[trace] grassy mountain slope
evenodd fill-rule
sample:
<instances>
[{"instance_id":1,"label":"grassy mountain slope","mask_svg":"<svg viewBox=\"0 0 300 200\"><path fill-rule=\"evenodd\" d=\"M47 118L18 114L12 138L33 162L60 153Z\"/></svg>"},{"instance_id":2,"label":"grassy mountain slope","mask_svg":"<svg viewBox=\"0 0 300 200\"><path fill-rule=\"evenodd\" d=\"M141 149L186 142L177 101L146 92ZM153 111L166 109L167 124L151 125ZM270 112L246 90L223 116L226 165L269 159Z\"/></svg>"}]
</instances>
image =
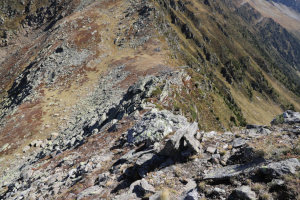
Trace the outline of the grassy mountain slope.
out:
<instances>
[{"instance_id":1,"label":"grassy mountain slope","mask_svg":"<svg viewBox=\"0 0 300 200\"><path fill-rule=\"evenodd\" d=\"M268 1L262 0L240 0L239 4L243 4L245 2L249 3L249 4L257 10L265 17L271 18L282 26L289 30L299 38L300 38L300 14L299 9L297 10L297 3L299 7L299 1L282 1L278 0L272 1L273 0Z\"/></svg>"},{"instance_id":2,"label":"grassy mountain slope","mask_svg":"<svg viewBox=\"0 0 300 200\"><path fill-rule=\"evenodd\" d=\"M299 13L300 11L300 1L298 0L271 0L274 2L283 4L289 7L298 11Z\"/></svg>"},{"instance_id":3,"label":"grassy mountain slope","mask_svg":"<svg viewBox=\"0 0 300 200\"><path fill-rule=\"evenodd\" d=\"M195 70L212 80L215 89L218 94L218 98L222 97L228 108L235 114L231 116L232 121L238 121L240 125L244 123L243 115L246 116L247 121L251 123L261 123L265 122L282 109L286 109L291 106L299 111L299 97L289 92L291 90L299 95L299 76L297 73L299 65L298 57L299 47L299 41L271 19L265 19L261 20L261 15L247 3L240 7L230 1L162 1L157 1L167 17L160 24L168 23L170 25L161 27L168 39L170 46L172 46L176 55L182 59ZM285 85L286 89L275 89L277 84L274 77ZM282 38L279 42L274 38Z\"/></svg>"}]
</instances>

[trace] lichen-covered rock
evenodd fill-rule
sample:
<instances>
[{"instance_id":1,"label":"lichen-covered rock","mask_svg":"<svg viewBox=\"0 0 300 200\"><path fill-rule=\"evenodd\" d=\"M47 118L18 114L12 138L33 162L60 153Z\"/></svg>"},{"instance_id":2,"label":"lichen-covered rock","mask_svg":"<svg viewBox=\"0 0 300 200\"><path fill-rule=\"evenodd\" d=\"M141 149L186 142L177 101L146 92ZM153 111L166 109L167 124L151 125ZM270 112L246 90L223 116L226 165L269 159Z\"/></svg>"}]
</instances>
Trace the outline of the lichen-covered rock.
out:
<instances>
[{"instance_id":1,"label":"lichen-covered rock","mask_svg":"<svg viewBox=\"0 0 300 200\"><path fill-rule=\"evenodd\" d=\"M176 132L171 138L167 140L166 144L160 153L161 155L172 156L177 156L177 155L180 151L184 150L184 142L186 142L187 149L191 151L196 153L200 153L202 151L202 147L200 143L195 137L196 134L198 130L198 125L197 123L193 123L185 126L178 130Z\"/></svg>"},{"instance_id":2,"label":"lichen-covered rock","mask_svg":"<svg viewBox=\"0 0 300 200\"><path fill-rule=\"evenodd\" d=\"M101 195L103 192L103 188L98 186L92 186L79 193L77 198L78 200L88 198L90 196L97 195Z\"/></svg>"},{"instance_id":3,"label":"lichen-covered rock","mask_svg":"<svg viewBox=\"0 0 300 200\"><path fill-rule=\"evenodd\" d=\"M138 197L139 196L143 196L143 194L147 193L145 192L155 193L155 188L151 185L144 179L143 179L136 181L130 185L130 187L129 191L133 193L136 193Z\"/></svg>"},{"instance_id":4,"label":"lichen-covered rock","mask_svg":"<svg viewBox=\"0 0 300 200\"><path fill-rule=\"evenodd\" d=\"M198 200L199 198L199 193L198 195L197 189L193 189L191 190L181 199L186 200Z\"/></svg>"},{"instance_id":5,"label":"lichen-covered rock","mask_svg":"<svg viewBox=\"0 0 300 200\"><path fill-rule=\"evenodd\" d=\"M233 200L254 200L258 199L256 197L255 191L254 193L249 186L242 186L240 187L235 189L231 195L230 195L228 199Z\"/></svg>"},{"instance_id":6,"label":"lichen-covered rock","mask_svg":"<svg viewBox=\"0 0 300 200\"><path fill-rule=\"evenodd\" d=\"M283 114L278 116L271 121L272 126L273 125L282 124L286 123L284 124L293 124L300 123L300 114L299 112L295 112L290 110L288 110L283 113Z\"/></svg>"},{"instance_id":7,"label":"lichen-covered rock","mask_svg":"<svg viewBox=\"0 0 300 200\"><path fill-rule=\"evenodd\" d=\"M232 146L235 148L241 147L242 146L246 144L246 140L242 138L237 138L233 140Z\"/></svg>"},{"instance_id":8,"label":"lichen-covered rock","mask_svg":"<svg viewBox=\"0 0 300 200\"><path fill-rule=\"evenodd\" d=\"M217 168L209 171L204 175L204 179L221 180L228 179L232 177L235 177L241 174L245 174L249 173L253 171L258 168L258 163L246 163L248 164L238 165L231 165L221 168Z\"/></svg>"},{"instance_id":9,"label":"lichen-covered rock","mask_svg":"<svg viewBox=\"0 0 300 200\"><path fill-rule=\"evenodd\" d=\"M138 144L146 142L151 144L160 140L172 132L174 132L188 124L187 119L184 117L179 115L175 115L170 112L166 110L160 111L153 109L145 114L142 119L135 124L132 128L127 131L127 139L128 143L133 144Z\"/></svg>"},{"instance_id":10,"label":"lichen-covered rock","mask_svg":"<svg viewBox=\"0 0 300 200\"><path fill-rule=\"evenodd\" d=\"M260 167L259 170L262 174L266 176L271 178L275 178L281 176L285 174L295 174L296 170L296 169L300 167L300 163L297 158L292 158L290 159L285 160L278 162L273 162L265 166Z\"/></svg>"},{"instance_id":11,"label":"lichen-covered rock","mask_svg":"<svg viewBox=\"0 0 300 200\"><path fill-rule=\"evenodd\" d=\"M245 133L246 133L251 137L255 137L259 136L266 135L270 134L271 132L268 127L264 126L254 125L247 125L246 128Z\"/></svg>"}]
</instances>

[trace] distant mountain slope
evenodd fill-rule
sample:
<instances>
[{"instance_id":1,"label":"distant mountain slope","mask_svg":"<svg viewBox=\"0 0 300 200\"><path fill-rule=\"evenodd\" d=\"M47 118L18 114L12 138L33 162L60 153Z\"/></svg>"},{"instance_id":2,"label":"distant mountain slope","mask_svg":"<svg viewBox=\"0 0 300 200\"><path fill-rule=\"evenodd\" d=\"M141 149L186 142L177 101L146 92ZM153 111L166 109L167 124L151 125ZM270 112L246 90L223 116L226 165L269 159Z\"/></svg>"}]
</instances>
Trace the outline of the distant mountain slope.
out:
<instances>
[{"instance_id":1,"label":"distant mountain slope","mask_svg":"<svg viewBox=\"0 0 300 200\"><path fill-rule=\"evenodd\" d=\"M284 27L293 33L299 38L300 38L300 19L299 4L299 0L294 0L296 1L291 0L287 1L283 0L277 0L273 1L271 0L268 1L264 0L239 0L240 4L242 4L246 2L248 3L257 10L265 17L271 18L282 26ZM286 3L289 2L291 3ZM295 6L290 6L293 5Z\"/></svg>"},{"instance_id":2,"label":"distant mountain slope","mask_svg":"<svg viewBox=\"0 0 300 200\"><path fill-rule=\"evenodd\" d=\"M299 12L300 12L300 0L269 0L267 1L272 1L274 2L283 4Z\"/></svg>"},{"instance_id":3,"label":"distant mountain slope","mask_svg":"<svg viewBox=\"0 0 300 200\"><path fill-rule=\"evenodd\" d=\"M264 115L257 116L258 109L254 108L261 104L263 104L255 99L268 99L284 108L292 102L299 109L298 97L289 98L284 100L287 94L287 89L279 89L271 79L275 78L285 85L289 89L300 96L300 82L298 70L300 65L299 58L299 40L272 19L265 17L249 4L245 3L241 4L237 1L220 0L216 1L175 1L160 0L160 4L169 15L174 33L170 34L170 28L164 30L169 36L168 40L174 48L189 65L205 74L209 74L217 88L224 97L229 107L235 110L235 115L239 122L243 124L239 109L236 105L240 107L243 114L249 120L253 122ZM265 110L276 108L272 105Z\"/></svg>"}]
</instances>

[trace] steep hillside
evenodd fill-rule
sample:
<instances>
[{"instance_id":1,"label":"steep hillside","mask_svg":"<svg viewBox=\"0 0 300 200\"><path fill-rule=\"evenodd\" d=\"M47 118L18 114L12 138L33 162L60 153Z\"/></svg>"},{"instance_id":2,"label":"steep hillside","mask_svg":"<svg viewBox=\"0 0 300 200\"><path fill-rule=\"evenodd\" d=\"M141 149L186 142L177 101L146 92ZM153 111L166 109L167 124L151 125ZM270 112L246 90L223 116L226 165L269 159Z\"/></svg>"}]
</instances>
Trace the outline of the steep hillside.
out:
<instances>
[{"instance_id":1,"label":"steep hillside","mask_svg":"<svg viewBox=\"0 0 300 200\"><path fill-rule=\"evenodd\" d=\"M178 55L197 71L207 76L209 73L211 79L215 85L215 87L224 98L227 105L234 110L235 116L241 124L243 121L239 106L248 120L253 123L260 123L269 118L266 112L258 114L260 109L256 109L259 105L263 105L264 109L269 104L270 108L261 110L273 111L280 110L276 104L285 107L291 103L299 110L299 98L288 94L287 90L278 88L274 81L269 81L274 77L281 81L284 85L295 93L299 93L299 75L298 70L299 64L297 55L299 51L299 40L294 37L279 25L270 19L265 19L261 20L262 16L247 3L242 6L236 5L227 1L210 2L205 1L189 2L180 1L176 2L170 1L159 1L160 5L164 8L164 12L169 16L167 21L173 29L168 28L164 30L170 44ZM239 94L232 98L229 92L230 89L233 94ZM161 24L166 24L166 19L164 18ZM288 51L291 53L286 57ZM277 38L282 38L282 40L277 40Z\"/></svg>"},{"instance_id":2,"label":"steep hillside","mask_svg":"<svg viewBox=\"0 0 300 200\"><path fill-rule=\"evenodd\" d=\"M293 111L300 111L300 41L288 28L283 26L274 19L268 18L250 3L225 0L44 0L2 0L0 4L0 199L200 199L237 199L240 195L255 199L299 199L299 137L300 114Z\"/></svg>"},{"instance_id":3,"label":"steep hillside","mask_svg":"<svg viewBox=\"0 0 300 200\"><path fill-rule=\"evenodd\" d=\"M272 1L272 0L268 1L262 0L241 0L240 3L241 5L245 2L249 3L249 4L257 10L264 16L270 18L271 18L294 34L299 38L300 38L300 20L299 1L297 0L283 0L285 1L276 0Z\"/></svg>"},{"instance_id":4,"label":"steep hillside","mask_svg":"<svg viewBox=\"0 0 300 200\"><path fill-rule=\"evenodd\" d=\"M298 0L272 0L273 2L280 3L289 7L299 12L300 12L300 1Z\"/></svg>"}]
</instances>

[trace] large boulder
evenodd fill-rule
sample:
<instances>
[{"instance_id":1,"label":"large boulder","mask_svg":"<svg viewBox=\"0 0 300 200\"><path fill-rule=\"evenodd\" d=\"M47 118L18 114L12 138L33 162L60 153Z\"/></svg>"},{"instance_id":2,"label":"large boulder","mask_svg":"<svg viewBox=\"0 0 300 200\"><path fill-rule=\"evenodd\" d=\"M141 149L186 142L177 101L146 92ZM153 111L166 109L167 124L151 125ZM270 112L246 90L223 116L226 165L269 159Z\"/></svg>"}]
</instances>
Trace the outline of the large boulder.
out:
<instances>
[{"instance_id":1,"label":"large boulder","mask_svg":"<svg viewBox=\"0 0 300 200\"><path fill-rule=\"evenodd\" d=\"M265 126L255 125L247 125L246 128L245 132L248 136L256 138L254 137L257 137L263 135L267 135L271 134L271 132L269 128Z\"/></svg>"},{"instance_id":2,"label":"large boulder","mask_svg":"<svg viewBox=\"0 0 300 200\"><path fill-rule=\"evenodd\" d=\"M232 178L230 177L235 177L241 174L248 174L258 168L259 163L255 162L252 163L250 163L239 165L241 164L236 165L232 165L220 168L218 168L211 170L206 173L205 173L203 178L206 180L208 179L215 180L224 180Z\"/></svg>"},{"instance_id":3,"label":"large boulder","mask_svg":"<svg viewBox=\"0 0 300 200\"><path fill-rule=\"evenodd\" d=\"M198 125L197 123L193 123L182 128L177 131L176 132L166 143L166 144L159 154L169 156L175 156L179 153L184 149L190 150L191 151L195 153L199 153L202 151L202 147L200 143L195 137L196 134L198 130ZM186 147L185 148L184 143L186 143Z\"/></svg>"},{"instance_id":4,"label":"large boulder","mask_svg":"<svg viewBox=\"0 0 300 200\"><path fill-rule=\"evenodd\" d=\"M134 193L138 196L136 197L142 197L146 194L144 193L153 193L154 195L155 191L155 188L151 185L144 179L140 179L142 180L138 180L134 182L130 185L130 189L128 190L132 193Z\"/></svg>"},{"instance_id":5,"label":"large boulder","mask_svg":"<svg viewBox=\"0 0 300 200\"><path fill-rule=\"evenodd\" d=\"M297 158L293 158L278 162L273 162L265 166L260 167L259 170L259 171L261 174L270 178L275 178L281 176L285 174L295 174L297 169L298 168L300 167L300 163Z\"/></svg>"},{"instance_id":6,"label":"large boulder","mask_svg":"<svg viewBox=\"0 0 300 200\"><path fill-rule=\"evenodd\" d=\"M187 119L184 117L179 115L175 115L170 112L166 110L158 111L157 109L153 109L145 114L144 114L143 118L139 121L131 128L127 132L127 139L128 143L133 144L139 144L145 142L149 144L153 144L155 142L159 141L166 136L171 133L176 131L181 128L188 125Z\"/></svg>"},{"instance_id":7,"label":"large boulder","mask_svg":"<svg viewBox=\"0 0 300 200\"><path fill-rule=\"evenodd\" d=\"M273 125L282 124L293 124L300 123L300 114L299 112L295 112L290 110L288 110L283 113L283 114L278 116L272 120L271 124Z\"/></svg>"},{"instance_id":8,"label":"large boulder","mask_svg":"<svg viewBox=\"0 0 300 200\"><path fill-rule=\"evenodd\" d=\"M231 200L254 200L258 199L256 197L255 191L254 193L249 186L242 186L240 187L235 189L229 197L228 199Z\"/></svg>"},{"instance_id":9,"label":"large boulder","mask_svg":"<svg viewBox=\"0 0 300 200\"><path fill-rule=\"evenodd\" d=\"M99 186L92 186L88 188L79 193L77 198L78 200L83 199L96 195L98 196L102 194L103 192L103 188Z\"/></svg>"}]
</instances>

